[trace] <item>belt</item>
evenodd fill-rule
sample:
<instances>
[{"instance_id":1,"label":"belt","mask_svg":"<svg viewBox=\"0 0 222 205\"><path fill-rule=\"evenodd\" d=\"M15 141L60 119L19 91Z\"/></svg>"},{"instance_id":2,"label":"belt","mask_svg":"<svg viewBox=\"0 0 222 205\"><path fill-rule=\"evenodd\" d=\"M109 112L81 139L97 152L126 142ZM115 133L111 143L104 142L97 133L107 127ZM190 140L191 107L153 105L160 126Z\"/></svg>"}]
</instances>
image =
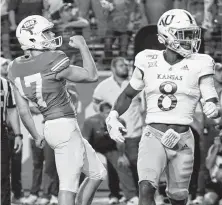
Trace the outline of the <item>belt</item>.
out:
<instances>
[{"instance_id":1,"label":"belt","mask_svg":"<svg viewBox=\"0 0 222 205\"><path fill-rule=\"evenodd\" d=\"M152 124L148 124L152 127L162 132L166 132L167 130L171 128L172 129L178 133L183 133L189 130L190 126L188 125L182 125L170 124L154 123L150 123Z\"/></svg>"}]
</instances>

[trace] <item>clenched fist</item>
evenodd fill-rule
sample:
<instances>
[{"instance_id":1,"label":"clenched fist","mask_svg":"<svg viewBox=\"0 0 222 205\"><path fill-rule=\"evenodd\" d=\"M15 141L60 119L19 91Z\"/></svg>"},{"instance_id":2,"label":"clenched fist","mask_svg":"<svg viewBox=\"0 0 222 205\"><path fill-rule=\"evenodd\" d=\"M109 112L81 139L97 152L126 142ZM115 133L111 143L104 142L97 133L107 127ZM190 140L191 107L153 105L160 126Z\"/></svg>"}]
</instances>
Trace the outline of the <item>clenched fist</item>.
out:
<instances>
[{"instance_id":1,"label":"clenched fist","mask_svg":"<svg viewBox=\"0 0 222 205\"><path fill-rule=\"evenodd\" d=\"M35 141L36 148L37 147L41 149L43 149L45 145L45 140L43 136L39 136L37 139L34 139Z\"/></svg>"},{"instance_id":2,"label":"clenched fist","mask_svg":"<svg viewBox=\"0 0 222 205\"><path fill-rule=\"evenodd\" d=\"M86 42L83 36L79 35L75 35L75 36L70 37L69 45L72 47L79 49L83 46L86 46Z\"/></svg>"},{"instance_id":3,"label":"clenched fist","mask_svg":"<svg viewBox=\"0 0 222 205\"><path fill-rule=\"evenodd\" d=\"M205 104L203 106L203 111L206 115L208 118L214 118L218 116L219 111L215 103L211 102L205 102Z\"/></svg>"}]
</instances>

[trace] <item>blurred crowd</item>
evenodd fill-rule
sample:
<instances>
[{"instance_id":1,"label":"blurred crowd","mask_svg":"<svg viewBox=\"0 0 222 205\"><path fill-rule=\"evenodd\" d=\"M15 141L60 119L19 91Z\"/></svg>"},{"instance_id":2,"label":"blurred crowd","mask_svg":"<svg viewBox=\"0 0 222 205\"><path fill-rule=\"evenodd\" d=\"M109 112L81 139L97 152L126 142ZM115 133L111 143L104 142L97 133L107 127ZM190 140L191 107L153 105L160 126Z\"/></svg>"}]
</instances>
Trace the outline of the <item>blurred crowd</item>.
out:
<instances>
[{"instance_id":1,"label":"blurred crowd","mask_svg":"<svg viewBox=\"0 0 222 205\"><path fill-rule=\"evenodd\" d=\"M154 1L150 0L80 0L1 0L1 55L7 58L11 59L23 54L15 37L15 30L19 22L27 16L35 14L44 16L51 20L55 23L55 31L57 35L63 35L63 44L62 48L72 60L73 63L81 64L81 58L77 51L73 51L68 45L69 37L76 34L83 34L91 50L95 60L98 64L100 70L109 69L109 65L113 57L117 56L121 56L131 60L134 58L133 43L134 37L138 30L144 26L156 24L160 14L172 8L182 8L186 9L194 15L199 25L204 29L204 33L206 53L214 57L217 61L221 62L221 24L222 20L221 9L221 0L158 0Z\"/></svg>"},{"instance_id":2,"label":"blurred crowd","mask_svg":"<svg viewBox=\"0 0 222 205\"><path fill-rule=\"evenodd\" d=\"M184 8L191 12L195 17L198 24L202 27L203 35L204 52L212 56L216 60L215 75L215 85L221 97L222 84L222 0L216 0L99 0L1 0L1 56L9 60L1 60L1 76L7 75L7 64L16 57L23 54L15 37L15 31L19 22L27 16L36 14L44 16L54 22L55 34L63 36L63 44L61 48L71 60L72 64L82 66L81 56L78 50L68 47L69 37L75 35L84 35L96 62L100 70L110 70L112 75L98 84L94 91L90 108L82 127L83 136L87 139L95 150L105 156L107 160L109 196L109 204L115 204L127 200L128 205L136 205L138 198L137 153L144 124L144 115L145 103L143 92L135 99L130 108L130 116L123 116L122 121L128 129L125 146L120 146L109 138L105 123L105 119L108 115L117 97L128 81L132 70L131 62L134 57L134 38L139 29L148 25L155 25L163 12L172 8ZM215 127L211 121L206 119L199 104L192 127L195 137L196 145L194 169L190 187L190 204L222 205L222 130L221 126ZM22 191L21 174L22 155L11 152L11 163L12 203L40 204L57 203L58 187L58 177L56 171L53 151L47 144L44 150L36 148L34 142L31 141L33 164L33 178L29 196L25 197ZM156 200L157 205L165 204L165 178L163 174ZM75 85L68 83L67 87L78 110L81 105ZM43 120L38 109L30 105L33 116L38 124L43 128ZM14 135L9 126L10 137ZM13 137L11 137L11 147L13 147ZM43 194L39 197L41 186Z\"/></svg>"}]
</instances>

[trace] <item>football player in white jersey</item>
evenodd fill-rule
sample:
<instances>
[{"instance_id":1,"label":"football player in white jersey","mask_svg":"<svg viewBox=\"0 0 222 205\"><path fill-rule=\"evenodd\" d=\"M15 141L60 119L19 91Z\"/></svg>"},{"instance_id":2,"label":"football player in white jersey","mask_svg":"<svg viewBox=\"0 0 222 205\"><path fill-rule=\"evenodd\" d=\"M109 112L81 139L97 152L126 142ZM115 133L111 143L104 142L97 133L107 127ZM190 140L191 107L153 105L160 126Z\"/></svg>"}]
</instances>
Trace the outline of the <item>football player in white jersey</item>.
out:
<instances>
[{"instance_id":1,"label":"football player in white jersey","mask_svg":"<svg viewBox=\"0 0 222 205\"><path fill-rule=\"evenodd\" d=\"M139 205L147 205L155 204L154 196L161 174L165 171L167 179L167 185L166 192L172 204L173 205L185 205L187 200L189 183L193 168L194 154L194 140L190 125L193 120L193 115L198 102L202 97L203 105L203 110L207 117L218 119L220 118L219 109L218 96L214 86L213 76L214 72L214 61L209 55L197 53L200 45L201 32L194 19L190 13L184 10L178 9L174 9L166 12L161 16L158 22L158 38L159 42L165 45L167 49L160 51L147 49L138 53L135 59L135 69L128 85L118 98L106 121L107 127L111 138L119 142L125 142L121 131L126 131L122 124L119 122L119 118L128 108L132 100L140 91L144 89L147 106L146 124L139 147L138 162L139 187L140 195Z\"/></svg>"}]
</instances>

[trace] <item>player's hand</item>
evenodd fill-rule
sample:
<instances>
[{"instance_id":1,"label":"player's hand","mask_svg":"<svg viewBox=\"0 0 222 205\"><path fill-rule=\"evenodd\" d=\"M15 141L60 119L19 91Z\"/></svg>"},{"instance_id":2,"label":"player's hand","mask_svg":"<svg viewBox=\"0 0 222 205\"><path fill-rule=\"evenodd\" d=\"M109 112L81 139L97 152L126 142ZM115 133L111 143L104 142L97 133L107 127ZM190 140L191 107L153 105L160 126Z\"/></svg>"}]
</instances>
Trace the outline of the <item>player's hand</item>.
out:
<instances>
[{"instance_id":1,"label":"player's hand","mask_svg":"<svg viewBox=\"0 0 222 205\"><path fill-rule=\"evenodd\" d=\"M126 168L130 166L130 163L126 155L125 154L121 156L119 156L117 163L118 167L121 168Z\"/></svg>"},{"instance_id":2,"label":"player's hand","mask_svg":"<svg viewBox=\"0 0 222 205\"><path fill-rule=\"evenodd\" d=\"M23 139L19 136L16 136L14 142L14 147L15 153L17 153L21 152L23 143L22 140Z\"/></svg>"},{"instance_id":3,"label":"player's hand","mask_svg":"<svg viewBox=\"0 0 222 205\"><path fill-rule=\"evenodd\" d=\"M69 45L74 48L80 49L81 47L86 46L86 42L83 36L79 35L75 35L75 36L70 37Z\"/></svg>"},{"instance_id":4,"label":"player's hand","mask_svg":"<svg viewBox=\"0 0 222 205\"><path fill-rule=\"evenodd\" d=\"M211 102L203 102L202 100L203 110L203 111L208 118L214 118L218 116L219 112L219 111L215 103Z\"/></svg>"},{"instance_id":5,"label":"player's hand","mask_svg":"<svg viewBox=\"0 0 222 205\"><path fill-rule=\"evenodd\" d=\"M36 139L35 138L35 143L36 147L41 148L39 149L43 149L45 145L45 141L44 137L41 136L39 137Z\"/></svg>"},{"instance_id":6,"label":"player's hand","mask_svg":"<svg viewBox=\"0 0 222 205\"><path fill-rule=\"evenodd\" d=\"M117 112L113 110L114 111L111 111L109 115L106 119L106 123L108 132L109 132L110 138L116 141L116 142L120 142L121 143L125 141L125 139L123 135L123 134L127 132L126 128L121 124L117 118L117 114L116 114Z\"/></svg>"}]
</instances>

